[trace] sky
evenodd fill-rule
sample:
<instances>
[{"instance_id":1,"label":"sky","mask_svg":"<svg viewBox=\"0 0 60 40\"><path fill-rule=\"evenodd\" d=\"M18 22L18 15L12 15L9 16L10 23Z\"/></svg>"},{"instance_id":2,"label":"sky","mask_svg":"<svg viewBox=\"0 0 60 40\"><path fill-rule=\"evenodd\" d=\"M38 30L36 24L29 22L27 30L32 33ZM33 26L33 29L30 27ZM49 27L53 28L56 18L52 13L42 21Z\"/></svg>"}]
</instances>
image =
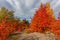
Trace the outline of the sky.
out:
<instances>
[{"instance_id":1,"label":"sky","mask_svg":"<svg viewBox=\"0 0 60 40\"><path fill-rule=\"evenodd\" d=\"M31 21L31 19L34 15L36 11L39 7L41 3L45 3L44 4L47 2L50 2L51 6L51 7L54 11L54 14L56 18L58 17L58 13L60 10L60 0L0 0L0 7L5 7L9 9L10 10L14 10L15 11L14 16L19 18L22 19L28 19L26 20Z\"/></svg>"}]
</instances>

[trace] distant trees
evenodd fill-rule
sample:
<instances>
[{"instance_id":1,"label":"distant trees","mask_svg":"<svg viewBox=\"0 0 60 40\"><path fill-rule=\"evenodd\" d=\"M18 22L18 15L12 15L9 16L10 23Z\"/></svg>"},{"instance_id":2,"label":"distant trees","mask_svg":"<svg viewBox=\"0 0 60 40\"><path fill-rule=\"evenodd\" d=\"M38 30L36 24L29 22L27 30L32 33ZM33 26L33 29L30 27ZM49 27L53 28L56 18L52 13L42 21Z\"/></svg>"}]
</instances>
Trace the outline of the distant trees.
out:
<instances>
[{"instance_id":1,"label":"distant trees","mask_svg":"<svg viewBox=\"0 0 60 40\"><path fill-rule=\"evenodd\" d=\"M60 20L60 11L58 14L58 20Z\"/></svg>"}]
</instances>

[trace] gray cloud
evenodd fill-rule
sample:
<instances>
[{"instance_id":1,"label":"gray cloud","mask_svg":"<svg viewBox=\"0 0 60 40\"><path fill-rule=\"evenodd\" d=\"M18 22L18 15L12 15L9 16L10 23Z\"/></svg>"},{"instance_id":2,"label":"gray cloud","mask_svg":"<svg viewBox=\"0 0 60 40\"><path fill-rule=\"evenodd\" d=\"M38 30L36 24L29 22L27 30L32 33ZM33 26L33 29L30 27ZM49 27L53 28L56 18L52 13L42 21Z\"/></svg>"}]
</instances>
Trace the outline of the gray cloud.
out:
<instances>
[{"instance_id":1,"label":"gray cloud","mask_svg":"<svg viewBox=\"0 0 60 40\"><path fill-rule=\"evenodd\" d=\"M56 7L56 5L58 1L56 0L0 0L0 7L5 7L11 10L14 10L15 12L15 14L14 15L22 19L27 18L25 19L30 20L30 17L33 17L35 13L36 9L38 9L40 5L41 1L43 3L50 2L51 4L51 8L53 8L55 13L56 18L58 15L59 14L57 14L59 10L60 12L60 8L59 3ZM54 9L54 7L55 7L55 8Z\"/></svg>"}]
</instances>

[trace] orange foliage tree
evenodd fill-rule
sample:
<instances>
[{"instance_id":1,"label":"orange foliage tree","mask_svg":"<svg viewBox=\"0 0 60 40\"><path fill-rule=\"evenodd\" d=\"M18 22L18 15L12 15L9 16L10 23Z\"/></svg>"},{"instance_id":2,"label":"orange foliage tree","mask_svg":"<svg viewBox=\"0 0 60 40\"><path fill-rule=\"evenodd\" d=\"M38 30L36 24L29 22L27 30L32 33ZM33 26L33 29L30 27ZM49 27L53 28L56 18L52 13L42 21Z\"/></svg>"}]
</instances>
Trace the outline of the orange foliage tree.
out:
<instances>
[{"instance_id":1,"label":"orange foliage tree","mask_svg":"<svg viewBox=\"0 0 60 40\"><path fill-rule=\"evenodd\" d=\"M60 11L59 14L58 20L55 19L54 13L53 9L50 8L50 3L46 3L46 5L42 4L41 5L40 7L36 12L34 16L31 21L30 28L30 32L44 32L48 30L54 33L54 35L55 33L58 39L59 40L60 40Z\"/></svg>"},{"instance_id":2,"label":"orange foliage tree","mask_svg":"<svg viewBox=\"0 0 60 40\"><path fill-rule=\"evenodd\" d=\"M14 34L16 32L20 32L26 28L26 26L27 28L29 24L28 23L26 20L22 21L18 18L15 18L13 13L15 13L13 11L9 11L9 10L5 8L1 8L0 13L1 14L0 17L0 40L7 40L8 36ZM1 15L2 15L2 16L1 17Z\"/></svg>"},{"instance_id":3,"label":"orange foliage tree","mask_svg":"<svg viewBox=\"0 0 60 40\"><path fill-rule=\"evenodd\" d=\"M58 20L56 20L56 22L54 24L55 27L53 32L55 32L53 33L57 36L58 40L60 40L60 11L58 14Z\"/></svg>"},{"instance_id":4,"label":"orange foliage tree","mask_svg":"<svg viewBox=\"0 0 60 40\"><path fill-rule=\"evenodd\" d=\"M54 13L54 12L50 7L50 3L46 3L46 5L42 4L41 5L39 9L37 10L35 15L34 16L31 21L30 28L31 30L29 31L33 31L36 32L34 31L42 32L48 29L51 29L51 27L53 24L55 20Z\"/></svg>"}]
</instances>

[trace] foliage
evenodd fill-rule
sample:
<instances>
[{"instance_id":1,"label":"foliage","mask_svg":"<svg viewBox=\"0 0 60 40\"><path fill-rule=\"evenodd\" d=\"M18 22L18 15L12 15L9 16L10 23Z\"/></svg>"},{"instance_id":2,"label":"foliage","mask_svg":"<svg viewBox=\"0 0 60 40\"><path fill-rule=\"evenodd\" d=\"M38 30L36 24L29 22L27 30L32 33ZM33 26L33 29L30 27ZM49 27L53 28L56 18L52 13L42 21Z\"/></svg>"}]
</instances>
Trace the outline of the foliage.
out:
<instances>
[{"instance_id":1,"label":"foliage","mask_svg":"<svg viewBox=\"0 0 60 40\"><path fill-rule=\"evenodd\" d=\"M36 12L34 16L31 21L30 28L30 30L28 31L33 32L43 32L50 31L54 33L54 34L58 36L59 40L60 39L60 35L59 37L60 33L60 12L59 13L59 18L58 16L59 19L57 21L55 18L53 9L51 9L50 4L51 3L47 3L45 4L41 4L40 7Z\"/></svg>"},{"instance_id":2,"label":"foliage","mask_svg":"<svg viewBox=\"0 0 60 40\"><path fill-rule=\"evenodd\" d=\"M47 31L50 31L54 33L58 38L58 40L60 39L60 35L59 37L60 33L60 13L59 11L58 20L55 19L54 12L52 8L51 10L50 3L43 4L41 3L40 7L36 12L34 16L31 20L31 23L29 23L26 19L22 20L18 19L20 18L15 18L14 15L14 11L10 10L9 10L5 8L4 7L0 8L0 40L9 40L7 39L8 37L8 36L17 32L23 32L21 31L28 32L26 31L31 32L43 32L43 33Z\"/></svg>"},{"instance_id":3,"label":"foliage","mask_svg":"<svg viewBox=\"0 0 60 40\"><path fill-rule=\"evenodd\" d=\"M46 30L47 29L49 29L52 24L50 23L52 23L56 20L55 19L53 15L53 11L54 10L50 9L50 4L48 3L45 5L41 4L40 8L39 8L37 12L36 10L36 13L33 18L30 26L31 26L31 28L35 31L42 32Z\"/></svg>"},{"instance_id":4,"label":"foliage","mask_svg":"<svg viewBox=\"0 0 60 40\"><path fill-rule=\"evenodd\" d=\"M15 33L16 32L20 32L26 28L26 26L27 28L29 24L28 23L26 20L22 21L18 18L15 18L14 15L14 11L9 10L3 7L0 9L0 40L6 40L8 36Z\"/></svg>"}]
</instances>

